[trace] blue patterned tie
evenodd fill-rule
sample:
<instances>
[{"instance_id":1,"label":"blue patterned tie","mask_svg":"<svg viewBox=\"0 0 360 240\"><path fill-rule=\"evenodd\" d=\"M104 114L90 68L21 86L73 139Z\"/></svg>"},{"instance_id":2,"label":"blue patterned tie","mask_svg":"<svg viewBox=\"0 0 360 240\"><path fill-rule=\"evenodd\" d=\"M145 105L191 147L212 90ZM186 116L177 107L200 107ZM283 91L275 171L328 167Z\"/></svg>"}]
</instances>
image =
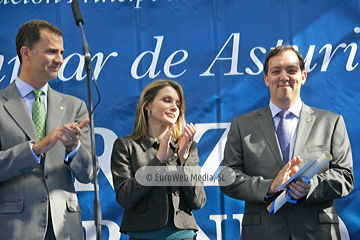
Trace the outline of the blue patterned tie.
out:
<instances>
[{"instance_id":1,"label":"blue patterned tie","mask_svg":"<svg viewBox=\"0 0 360 240\"><path fill-rule=\"evenodd\" d=\"M38 135L39 139L40 140L44 138L46 133L45 128L46 130L46 112L45 107L41 100L41 98L40 96L42 95L43 91L39 89L34 89L33 92L35 96L35 99L33 104L32 113L32 118Z\"/></svg>"},{"instance_id":2,"label":"blue patterned tie","mask_svg":"<svg viewBox=\"0 0 360 240\"><path fill-rule=\"evenodd\" d=\"M290 117L292 114L291 112L287 111L282 111L277 114L280 118L280 122L279 123L276 131L281 149L283 157L284 162L287 163L289 160L290 140L290 132L288 126L287 122L286 124L286 119Z\"/></svg>"}]
</instances>

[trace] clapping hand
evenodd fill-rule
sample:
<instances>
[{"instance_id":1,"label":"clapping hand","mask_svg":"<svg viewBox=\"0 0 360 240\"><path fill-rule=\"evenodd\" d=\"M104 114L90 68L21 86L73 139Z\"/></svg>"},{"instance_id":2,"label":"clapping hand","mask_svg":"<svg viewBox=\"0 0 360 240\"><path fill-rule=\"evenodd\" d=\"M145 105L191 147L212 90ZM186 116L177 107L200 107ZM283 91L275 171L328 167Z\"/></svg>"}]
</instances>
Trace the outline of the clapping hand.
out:
<instances>
[{"instance_id":1,"label":"clapping hand","mask_svg":"<svg viewBox=\"0 0 360 240\"><path fill-rule=\"evenodd\" d=\"M90 119L88 118L84 120L79 124L77 123L72 123L64 125L60 128L62 135L60 139L59 139L63 144L65 147L67 152L69 153L75 149L79 142L82 132L83 127L87 125L90 121Z\"/></svg>"},{"instance_id":2,"label":"clapping hand","mask_svg":"<svg viewBox=\"0 0 360 240\"><path fill-rule=\"evenodd\" d=\"M297 165L302 162L302 160L299 155L298 157L295 157L290 161L284 165L284 166L279 172L273 182L268 192L268 195L272 195L279 191L275 189L280 186L294 175L299 169L299 168Z\"/></svg>"},{"instance_id":3,"label":"clapping hand","mask_svg":"<svg viewBox=\"0 0 360 240\"><path fill-rule=\"evenodd\" d=\"M76 123L72 123L64 125L53 130L43 139L33 144L32 148L35 154L38 155L42 153L46 153L48 151L60 140L65 147L67 152L70 153L74 149L75 149L79 141L82 131L83 127L89 123L90 119L86 118L88 119L83 120L80 124Z\"/></svg>"},{"instance_id":4,"label":"clapping hand","mask_svg":"<svg viewBox=\"0 0 360 240\"><path fill-rule=\"evenodd\" d=\"M189 155L189 151L192 144L193 139L196 132L195 126L191 123L190 124L186 124L185 128L184 126L184 131L183 136L180 142L179 150L178 151L178 155L180 159L180 162L183 163L186 161Z\"/></svg>"}]
</instances>

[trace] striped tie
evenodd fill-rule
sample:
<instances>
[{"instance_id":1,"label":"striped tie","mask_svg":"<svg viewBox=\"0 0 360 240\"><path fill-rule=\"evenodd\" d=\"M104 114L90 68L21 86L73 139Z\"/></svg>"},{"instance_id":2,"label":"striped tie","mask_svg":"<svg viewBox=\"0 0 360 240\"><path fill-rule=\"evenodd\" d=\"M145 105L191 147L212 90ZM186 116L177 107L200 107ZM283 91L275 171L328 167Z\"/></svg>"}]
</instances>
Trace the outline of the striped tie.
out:
<instances>
[{"instance_id":1,"label":"striped tie","mask_svg":"<svg viewBox=\"0 0 360 240\"><path fill-rule=\"evenodd\" d=\"M292 114L291 112L287 111L282 111L277 114L280 118L280 122L279 123L276 131L281 149L281 150L283 157L284 162L287 163L289 160L290 140L290 134L289 130L288 125L286 122L286 119L290 117Z\"/></svg>"}]
</instances>

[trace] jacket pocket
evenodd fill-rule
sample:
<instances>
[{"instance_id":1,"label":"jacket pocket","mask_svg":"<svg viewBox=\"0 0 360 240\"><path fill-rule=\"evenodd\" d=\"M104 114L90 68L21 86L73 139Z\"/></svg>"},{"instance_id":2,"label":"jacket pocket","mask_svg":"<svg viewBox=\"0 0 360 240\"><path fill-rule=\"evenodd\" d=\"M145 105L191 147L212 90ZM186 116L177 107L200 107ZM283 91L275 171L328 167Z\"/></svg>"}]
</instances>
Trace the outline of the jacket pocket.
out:
<instances>
[{"instance_id":1,"label":"jacket pocket","mask_svg":"<svg viewBox=\"0 0 360 240\"><path fill-rule=\"evenodd\" d=\"M132 212L137 213L142 213L146 211L147 210L148 202L147 197L144 198L136 203L131 209Z\"/></svg>"},{"instance_id":2,"label":"jacket pocket","mask_svg":"<svg viewBox=\"0 0 360 240\"><path fill-rule=\"evenodd\" d=\"M312 152L325 152L330 150L324 145L319 145L315 146L307 147L307 152L311 153Z\"/></svg>"},{"instance_id":3,"label":"jacket pocket","mask_svg":"<svg viewBox=\"0 0 360 240\"><path fill-rule=\"evenodd\" d=\"M13 213L18 213L23 212L24 208L24 202L22 201L18 201L14 202L8 202L0 203L0 214Z\"/></svg>"},{"instance_id":4,"label":"jacket pocket","mask_svg":"<svg viewBox=\"0 0 360 240\"><path fill-rule=\"evenodd\" d=\"M261 222L261 217L260 213L257 213L253 214L245 214L243 217L242 222L242 226L251 225L259 225Z\"/></svg>"},{"instance_id":5,"label":"jacket pocket","mask_svg":"<svg viewBox=\"0 0 360 240\"><path fill-rule=\"evenodd\" d=\"M80 205L79 205L78 201L74 200L68 200L66 201L67 209L70 212L79 212L81 213Z\"/></svg>"}]
</instances>

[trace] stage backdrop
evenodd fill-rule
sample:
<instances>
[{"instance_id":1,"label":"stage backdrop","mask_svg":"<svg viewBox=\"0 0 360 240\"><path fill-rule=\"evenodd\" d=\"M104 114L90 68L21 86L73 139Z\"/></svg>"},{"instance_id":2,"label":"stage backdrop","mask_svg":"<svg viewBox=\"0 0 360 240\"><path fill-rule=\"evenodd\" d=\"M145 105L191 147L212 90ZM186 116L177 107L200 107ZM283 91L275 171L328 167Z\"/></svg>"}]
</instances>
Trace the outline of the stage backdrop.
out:
<instances>
[{"instance_id":1,"label":"stage backdrop","mask_svg":"<svg viewBox=\"0 0 360 240\"><path fill-rule=\"evenodd\" d=\"M183 86L186 99L186 122L193 122L197 128L196 140L199 146L200 164L210 173L215 171L223 159L223 150L231 119L236 116L266 106L269 101L269 94L263 80L262 63L267 53L277 45L285 44L296 45L306 59L307 82L302 89L302 99L308 105L329 110L344 116L353 150L355 179L359 180L360 136L360 99L359 58L360 30L360 0L314 0L310 1L290 0L134 0L80 0L80 6L84 20L84 28L91 51L91 62L101 93L101 101L94 114L97 153L101 169L99 176L103 239L127 239L127 235L120 235L119 230L123 209L115 200L110 169L110 156L115 138L128 135L132 131L136 105L141 90L151 81L162 78L175 80ZM75 24L71 8L71 0L0 0L0 88L6 87L18 74L19 64L15 50L15 38L19 25L31 19L41 19L49 21L62 29L65 43L65 61L57 79L50 82L52 87L64 93L75 95L88 103L80 28ZM207 202L204 208L194 212L200 230L197 239L238 239L241 235L241 224L243 213L243 202L231 199L221 194L216 183L206 185ZM354 191L348 196L336 201L339 214L343 239L360 239L360 223L359 186L355 185ZM87 239L94 239L93 184L83 185L75 182L82 209L83 224ZM93 90L94 103L99 99Z\"/></svg>"}]
</instances>

